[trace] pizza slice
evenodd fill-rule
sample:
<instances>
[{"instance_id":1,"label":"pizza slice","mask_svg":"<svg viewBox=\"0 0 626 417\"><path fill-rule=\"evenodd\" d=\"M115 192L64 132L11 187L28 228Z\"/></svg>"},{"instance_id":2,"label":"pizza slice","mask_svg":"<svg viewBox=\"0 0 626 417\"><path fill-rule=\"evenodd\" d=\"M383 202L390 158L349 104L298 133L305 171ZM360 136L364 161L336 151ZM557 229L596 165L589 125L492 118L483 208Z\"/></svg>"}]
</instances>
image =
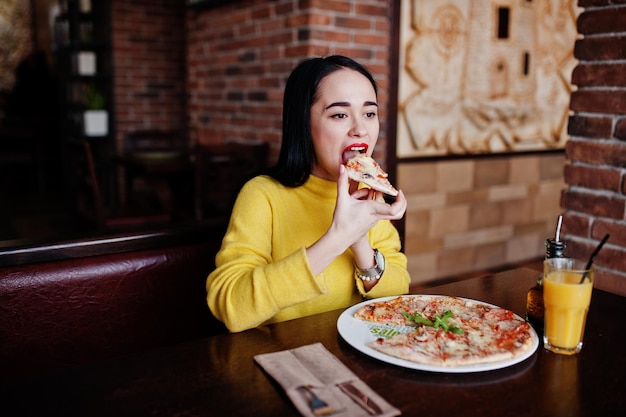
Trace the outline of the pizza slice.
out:
<instances>
[{"instance_id":1,"label":"pizza slice","mask_svg":"<svg viewBox=\"0 0 626 417\"><path fill-rule=\"evenodd\" d=\"M426 307L427 302L417 297L403 297L399 296L386 301L377 301L366 304L355 312L354 317L364 321L380 324L387 324L399 326L407 326L412 325L407 319L404 314L413 314L417 311L423 311Z\"/></svg>"},{"instance_id":2,"label":"pizza slice","mask_svg":"<svg viewBox=\"0 0 626 417\"><path fill-rule=\"evenodd\" d=\"M346 168L348 176L355 181L363 183L369 186L373 189L382 192L391 196L398 196L398 190L389 182L387 173L383 171L379 164L372 158L364 154L357 154L346 161Z\"/></svg>"},{"instance_id":3,"label":"pizza slice","mask_svg":"<svg viewBox=\"0 0 626 417\"><path fill-rule=\"evenodd\" d=\"M425 327L419 327L414 331L397 335L387 339L383 338L379 338L367 345L371 348L387 355L413 362L439 366L443 366L445 361L437 335L437 331L431 328Z\"/></svg>"}]
</instances>

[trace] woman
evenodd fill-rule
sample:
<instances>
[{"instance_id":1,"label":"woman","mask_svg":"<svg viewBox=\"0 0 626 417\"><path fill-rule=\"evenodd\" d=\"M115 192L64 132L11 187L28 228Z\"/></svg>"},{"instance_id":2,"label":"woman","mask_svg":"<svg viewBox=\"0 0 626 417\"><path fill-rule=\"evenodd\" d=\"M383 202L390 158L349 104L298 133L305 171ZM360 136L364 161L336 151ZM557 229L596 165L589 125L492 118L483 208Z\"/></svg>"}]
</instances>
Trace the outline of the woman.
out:
<instances>
[{"instance_id":1,"label":"woman","mask_svg":"<svg viewBox=\"0 0 626 417\"><path fill-rule=\"evenodd\" d=\"M222 246L216 258L216 268L207 279L207 302L214 315L233 332L245 330L266 323L276 322L346 307L364 299L407 293L410 281L405 256L400 251L399 235L389 220L401 219L406 209L406 200L401 190L393 204L385 203L380 192L362 188L348 179L343 163L358 151L371 155L376 144L380 127L377 109L377 86L371 74L357 62L342 56L307 59L295 68L286 84L283 103L283 138L278 162L267 174L251 179L239 193Z\"/></svg>"}]
</instances>

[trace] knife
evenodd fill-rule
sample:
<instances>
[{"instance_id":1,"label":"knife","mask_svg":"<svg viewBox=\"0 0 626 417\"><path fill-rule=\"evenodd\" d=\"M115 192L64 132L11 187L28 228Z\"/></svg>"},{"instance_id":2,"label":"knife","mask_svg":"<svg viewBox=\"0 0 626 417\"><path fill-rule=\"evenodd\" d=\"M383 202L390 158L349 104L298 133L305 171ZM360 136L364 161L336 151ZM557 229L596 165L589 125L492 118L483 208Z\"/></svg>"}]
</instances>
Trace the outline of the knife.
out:
<instances>
[{"instance_id":1,"label":"knife","mask_svg":"<svg viewBox=\"0 0 626 417\"><path fill-rule=\"evenodd\" d=\"M343 392L364 409L371 415L380 415L382 412L381 408L370 398L364 393L350 382L345 382L337 385L341 390Z\"/></svg>"}]
</instances>

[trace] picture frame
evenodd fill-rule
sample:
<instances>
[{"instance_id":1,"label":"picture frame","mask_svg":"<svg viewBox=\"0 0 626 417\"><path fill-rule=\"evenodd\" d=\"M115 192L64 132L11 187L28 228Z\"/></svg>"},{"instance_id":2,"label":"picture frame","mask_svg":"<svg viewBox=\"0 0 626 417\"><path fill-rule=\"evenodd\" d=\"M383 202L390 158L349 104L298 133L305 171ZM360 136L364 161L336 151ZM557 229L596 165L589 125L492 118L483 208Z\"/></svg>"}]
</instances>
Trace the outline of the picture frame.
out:
<instances>
[{"instance_id":1,"label":"picture frame","mask_svg":"<svg viewBox=\"0 0 626 417\"><path fill-rule=\"evenodd\" d=\"M566 14L557 8L547 11L536 2L513 2L505 4L491 0L468 2L460 0L395 0L392 27L393 47L390 108L397 117L390 121L390 137L396 140L392 145L393 159L447 158L552 151L562 151L567 141L571 73L577 62L572 54L577 34L575 21L579 13L575 0L570 0Z\"/></svg>"}]
</instances>

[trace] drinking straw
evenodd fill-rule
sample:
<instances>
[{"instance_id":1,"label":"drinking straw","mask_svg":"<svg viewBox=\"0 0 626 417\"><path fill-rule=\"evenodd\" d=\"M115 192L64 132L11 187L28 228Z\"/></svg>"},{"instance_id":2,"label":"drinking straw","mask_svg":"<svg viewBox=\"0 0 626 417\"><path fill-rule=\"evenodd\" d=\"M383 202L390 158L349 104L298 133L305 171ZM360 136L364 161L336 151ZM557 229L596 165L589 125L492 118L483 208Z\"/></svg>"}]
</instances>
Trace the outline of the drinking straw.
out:
<instances>
[{"instance_id":1,"label":"drinking straw","mask_svg":"<svg viewBox=\"0 0 626 417\"><path fill-rule=\"evenodd\" d=\"M595 258L603 246L609 238L611 236L607 233L602 240L595 249L591 255L589 260L586 266L586 270L583 274L583 275L579 284L583 283L588 274L588 270L590 269Z\"/></svg>"},{"instance_id":2,"label":"drinking straw","mask_svg":"<svg viewBox=\"0 0 626 417\"><path fill-rule=\"evenodd\" d=\"M558 221L555 236L555 240L556 242L560 242L560 228L561 230L563 216L559 214Z\"/></svg>"}]
</instances>

